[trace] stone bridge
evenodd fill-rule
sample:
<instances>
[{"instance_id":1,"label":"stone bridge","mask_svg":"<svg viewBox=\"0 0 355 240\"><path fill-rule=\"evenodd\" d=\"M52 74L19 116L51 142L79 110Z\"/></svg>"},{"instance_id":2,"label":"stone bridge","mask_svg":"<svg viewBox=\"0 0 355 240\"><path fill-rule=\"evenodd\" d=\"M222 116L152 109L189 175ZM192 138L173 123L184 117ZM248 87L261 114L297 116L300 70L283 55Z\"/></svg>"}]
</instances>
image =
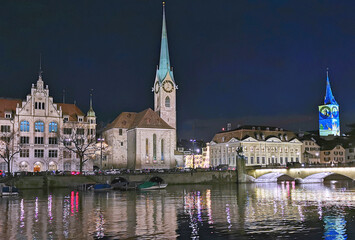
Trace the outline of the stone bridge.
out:
<instances>
[{"instance_id":1,"label":"stone bridge","mask_svg":"<svg viewBox=\"0 0 355 240\"><path fill-rule=\"evenodd\" d=\"M299 168L273 168L251 169L247 169L247 174L255 178L257 182L273 182L289 180L295 179L302 183L309 183L322 182L325 180L355 180L355 167L301 167Z\"/></svg>"}]
</instances>

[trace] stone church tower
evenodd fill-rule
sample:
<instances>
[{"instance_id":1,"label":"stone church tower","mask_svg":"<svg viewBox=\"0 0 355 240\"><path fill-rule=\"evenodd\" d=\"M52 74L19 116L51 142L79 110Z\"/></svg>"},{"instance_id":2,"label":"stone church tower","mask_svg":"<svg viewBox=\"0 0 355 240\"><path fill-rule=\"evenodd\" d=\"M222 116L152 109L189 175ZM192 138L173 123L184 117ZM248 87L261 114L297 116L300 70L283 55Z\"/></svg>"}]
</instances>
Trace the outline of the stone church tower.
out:
<instances>
[{"instance_id":1,"label":"stone church tower","mask_svg":"<svg viewBox=\"0 0 355 240\"><path fill-rule=\"evenodd\" d=\"M173 74L173 70L170 64L168 45L167 32L165 16L165 5L163 2L163 11L162 32L161 45L160 56L160 60L159 64L157 68L155 80L153 89L154 93L154 109L163 120L175 129L174 144L175 149L176 147L176 91L178 87L175 82Z\"/></svg>"}]
</instances>

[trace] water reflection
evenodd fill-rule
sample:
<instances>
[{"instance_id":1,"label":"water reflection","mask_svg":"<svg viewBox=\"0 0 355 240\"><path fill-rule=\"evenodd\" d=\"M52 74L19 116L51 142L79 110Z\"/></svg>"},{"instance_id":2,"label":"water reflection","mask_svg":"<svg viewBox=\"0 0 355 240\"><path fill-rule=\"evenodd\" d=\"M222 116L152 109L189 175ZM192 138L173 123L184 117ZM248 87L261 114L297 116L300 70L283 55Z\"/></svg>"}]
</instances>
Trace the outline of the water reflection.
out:
<instances>
[{"instance_id":1,"label":"water reflection","mask_svg":"<svg viewBox=\"0 0 355 240\"><path fill-rule=\"evenodd\" d=\"M169 186L165 191L137 192L122 192L116 191L100 193L63 190L50 192L36 191L24 191L18 198L0 198L0 211L4 214L0 221L0 233L3 239L97 239L104 238L111 239L141 238L145 239L204 238L222 239L227 238L250 239L261 239L268 238L277 239L292 238L306 234L314 238L337 239L351 239L351 233L347 230L355 227L354 219L355 201L354 187L353 183L310 184L297 186L292 181L279 184L234 185L214 186L203 185L191 186Z\"/></svg>"}]
</instances>

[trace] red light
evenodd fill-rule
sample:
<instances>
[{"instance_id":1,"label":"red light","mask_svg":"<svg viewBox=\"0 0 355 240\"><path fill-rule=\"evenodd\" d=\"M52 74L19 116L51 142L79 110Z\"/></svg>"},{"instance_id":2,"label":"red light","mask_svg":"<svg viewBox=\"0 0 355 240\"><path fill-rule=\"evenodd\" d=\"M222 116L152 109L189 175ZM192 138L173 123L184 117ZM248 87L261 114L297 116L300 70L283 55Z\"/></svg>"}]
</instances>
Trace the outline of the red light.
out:
<instances>
[{"instance_id":1,"label":"red light","mask_svg":"<svg viewBox=\"0 0 355 240\"><path fill-rule=\"evenodd\" d=\"M225 128L222 128L222 131L225 131Z\"/></svg>"}]
</instances>

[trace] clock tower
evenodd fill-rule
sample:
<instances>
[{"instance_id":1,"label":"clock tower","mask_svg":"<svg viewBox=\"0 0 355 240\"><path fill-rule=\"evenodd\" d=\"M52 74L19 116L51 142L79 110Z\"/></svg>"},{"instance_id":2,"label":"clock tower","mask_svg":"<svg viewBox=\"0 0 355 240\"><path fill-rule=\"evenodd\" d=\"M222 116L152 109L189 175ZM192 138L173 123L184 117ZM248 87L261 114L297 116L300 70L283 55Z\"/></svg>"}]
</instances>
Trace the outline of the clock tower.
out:
<instances>
[{"instance_id":1,"label":"clock tower","mask_svg":"<svg viewBox=\"0 0 355 240\"><path fill-rule=\"evenodd\" d=\"M175 82L173 74L173 70L170 64L168 45L166 24L165 15L165 4L163 1L163 10L162 33L161 41L160 58L159 65L158 65L153 89L154 93L154 109L165 122L175 129L175 135L174 146L176 149L176 94L177 86Z\"/></svg>"}]
</instances>

